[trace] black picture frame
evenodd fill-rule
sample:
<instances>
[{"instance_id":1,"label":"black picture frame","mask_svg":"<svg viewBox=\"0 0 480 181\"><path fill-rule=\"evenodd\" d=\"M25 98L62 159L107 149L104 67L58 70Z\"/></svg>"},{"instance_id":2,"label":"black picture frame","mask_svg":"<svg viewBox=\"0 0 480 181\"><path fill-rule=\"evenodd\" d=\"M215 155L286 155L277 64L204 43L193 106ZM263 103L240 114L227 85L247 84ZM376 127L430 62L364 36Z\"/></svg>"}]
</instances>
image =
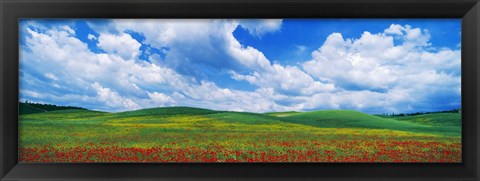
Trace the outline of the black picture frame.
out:
<instances>
[{"instance_id":1,"label":"black picture frame","mask_svg":"<svg viewBox=\"0 0 480 181\"><path fill-rule=\"evenodd\" d=\"M475 181L480 179L479 109L480 65L480 4L478 0L296 0L144 0L36 0L0 0L0 53L1 57L0 68L0 180L436 180ZM286 163L116 163L18 163L18 62L19 58L18 25L19 18L462 18L462 139L463 163Z\"/></svg>"}]
</instances>

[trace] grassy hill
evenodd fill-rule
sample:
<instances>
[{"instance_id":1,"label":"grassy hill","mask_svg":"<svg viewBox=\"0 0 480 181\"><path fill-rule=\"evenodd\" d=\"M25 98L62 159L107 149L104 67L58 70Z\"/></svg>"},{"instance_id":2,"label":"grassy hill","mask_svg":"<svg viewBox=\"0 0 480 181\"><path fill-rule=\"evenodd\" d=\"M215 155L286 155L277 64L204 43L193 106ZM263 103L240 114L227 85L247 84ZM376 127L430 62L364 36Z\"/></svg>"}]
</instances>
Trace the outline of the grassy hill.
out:
<instances>
[{"instance_id":1,"label":"grassy hill","mask_svg":"<svg viewBox=\"0 0 480 181\"><path fill-rule=\"evenodd\" d=\"M279 117L282 121L293 123L309 125L318 127L331 128L362 128L385 129L419 132L427 132L445 134L460 134L460 126L440 125L434 126L430 125L420 124L420 121L403 121L391 118L384 118L359 112L348 110L326 110L324 111L315 111L295 114L283 117ZM451 119L446 119L442 122L452 121L450 122L456 122ZM418 119L411 119L414 120L420 120Z\"/></svg>"},{"instance_id":2,"label":"grassy hill","mask_svg":"<svg viewBox=\"0 0 480 181\"><path fill-rule=\"evenodd\" d=\"M30 105L26 103L19 103L19 114L22 115L27 114L31 114L47 112L47 111Z\"/></svg>"},{"instance_id":3,"label":"grassy hill","mask_svg":"<svg viewBox=\"0 0 480 181\"><path fill-rule=\"evenodd\" d=\"M416 162L420 161L457 162L461 159L461 129L459 115L444 115L436 114L396 117L381 117L348 110L340 110L301 112L257 113L218 111L187 107L177 107L155 108L115 113L102 112L80 109L56 110L47 111L23 104L32 113L19 115L19 145L23 150L19 160L26 162L48 162L53 160L60 162L81 162L85 161L104 162L199 162L232 162L237 161L272 162L291 161L314 162L370 162L374 161L387 162ZM64 155L78 155L82 155L65 157ZM83 156L87 151L89 156Z\"/></svg>"},{"instance_id":4,"label":"grassy hill","mask_svg":"<svg viewBox=\"0 0 480 181\"><path fill-rule=\"evenodd\" d=\"M180 115L200 115L216 113L221 112L219 111L215 111L206 109L189 107L164 107L160 108L153 108L130 111L115 113L115 116L121 117L142 116L161 116Z\"/></svg>"},{"instance_id":5,"label":"grassy hill","mask_svg":"<svg viewBox=\"0 0 480 181\"><path fill-rule=\"evenodd\" d=\"M154 108L115 113L107 113L77 109L69 110L44 111L28 105L24 105L30 112L39 113L34 115L22 117L26 120L47 120L51 121L74 120L88 120L88 122L98 122L118 126L158 126L194 129L242 129L246 130L267 129L265 126L269 125L271 130L278 129L288 129L305 130L317 128L357 128L380 129L447 135L461 135L461 116L457 113L443 113L398 117L381 117L350 110L329 110L305 112L277 112L260 114L256 113L220 111L188 107L176 107Z\"/></svg>"},{"instance_id":6,"label":"grassy hill","mask_svg":"<svg viewBox=\"0 0 480 181\"><path fill-rule=\"evenodd\" d=\"M394 119L404 121L412 122L424 125L439 126L456 126L460 127L461 125L461 114L459 113L429 113L431 114L426 114L410 116L400 116L402 117L396 116L390 118Z\"/></svg>"},{"instance_id":7,"label":"grassy hill","mask_svg":"<svg viewBox=\"0 0 480 181\"><path fill-rule=\"evenodd\" d=\"M270 124L279 124L284 122L282 121L276 117L271 116L262 114L251 113L239 112L221 112L219 113L213 114L206 116L209 118L220 120L224 121L228 123L239 123L249 125Z\"/></svg>"},{"instance_id":8,"label":"grassy hill","mask_svg":"<svg viewBox=\"0 0 480 181\"><path fill-rule=\"evenodd\" d=\"M271 116L280 117L289 116L295 114L301 113L303 112L293 111L287 111L283 112L268 112L263 114Z\"/></svg>"}]
</instances>

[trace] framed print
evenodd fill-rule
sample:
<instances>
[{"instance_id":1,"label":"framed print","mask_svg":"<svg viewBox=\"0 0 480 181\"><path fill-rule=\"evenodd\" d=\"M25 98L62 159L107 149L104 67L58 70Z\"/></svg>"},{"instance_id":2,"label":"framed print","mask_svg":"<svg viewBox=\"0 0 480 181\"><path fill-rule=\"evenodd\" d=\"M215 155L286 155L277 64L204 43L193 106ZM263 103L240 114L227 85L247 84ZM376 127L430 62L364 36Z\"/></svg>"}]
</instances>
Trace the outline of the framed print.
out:
<instances>
[{"instance_id":1,"label":"framed print","mask_svg":"<svg viewBox=\"0 0 480 181\"><path fill-rule=\"evenodd\" d=\"M384 180L478 180L478 117L479 1L315 1L281 1L177 1L94 1L2 1L1 122L1 179L6 180L96 180L235 179L248 180L253 179Z\"/></svg>"},{"instance_id":2,"label":"framed print","mask_svg":"<svg viewBox=\"0 0 480 181\"><path fill-rule=\"evenodd\" d=\"M259 162L264 163L287 162L413 162L461 163L461 19L190 19L20 19L19 110L19 162L27 163L114 162Z\"/></svg>"}]
</instances>

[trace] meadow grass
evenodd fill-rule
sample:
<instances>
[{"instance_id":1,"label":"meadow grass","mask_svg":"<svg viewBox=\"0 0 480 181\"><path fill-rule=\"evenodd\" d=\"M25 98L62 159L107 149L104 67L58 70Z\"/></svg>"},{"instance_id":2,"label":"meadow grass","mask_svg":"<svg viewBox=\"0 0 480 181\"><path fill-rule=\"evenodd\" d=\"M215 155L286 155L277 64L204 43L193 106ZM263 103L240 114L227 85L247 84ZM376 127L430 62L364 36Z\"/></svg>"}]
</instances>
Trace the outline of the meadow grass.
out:
<instances>
[{"instance_id":1,"label":"meadow grass","mask_svg":"<svg viewBox=\"0 0 480 181\"><path fill-rule=\"evenodd\" d=\"M383 118L352 111L320 111L301 113L262 114L218 111L178 107L171 108L151 109L118 113L108 113L83 110L67 110L33 114L21 115L19 123L19 143L21 150L20 160L26 162L110 162L137 161L160 162L274 162L293 161L338 162L461 162L461 145L460 128L443 120L441 124L431 124L432 121L418 121L426 117L406 119Z\"/></svg>"}]
</instances>

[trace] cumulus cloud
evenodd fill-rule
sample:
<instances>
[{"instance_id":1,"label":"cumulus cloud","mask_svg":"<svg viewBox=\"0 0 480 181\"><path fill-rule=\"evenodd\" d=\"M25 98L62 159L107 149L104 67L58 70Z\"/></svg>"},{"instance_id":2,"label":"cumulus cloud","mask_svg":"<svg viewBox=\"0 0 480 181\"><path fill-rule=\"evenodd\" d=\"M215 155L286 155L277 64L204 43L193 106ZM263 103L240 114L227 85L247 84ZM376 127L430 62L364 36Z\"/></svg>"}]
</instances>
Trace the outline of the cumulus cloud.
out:
<instances>
[{"instance_id":1,"label":"cumulus cloud","mask_svg":"<svg viewBox=\"0 0 480 181\"><path fill-rule=\"evenodd\" d=\"M87 38L90 40L96 40L97 38L95 35L89 34L88 33Z\"/></svg>"},{"instance_id":2,"label":"cumulus cloud","mask_svg":"<svg viewBox=\"0 0 480 181\"><path fill-rule=\"evenodd\" d=\"M272 89L268 88L261 88L254 91L243 91L226 88L220 88L214 82L202 81L199 85L185 89L184 92L185 97L176 94L179 101L186 102L190 105L197 107L212 108L219 110L241 111L256 112L265 112L275 110L281 111L294 110L300 110L294 105L283 105L278 103L278 100L281 100L280 95L276 95ZM284 98L289 96L283 96Z\"/></svg>"},{"instance_id":3,"label":"cumulus cloud","mask_svg":"<svg viewBox=\"0 0 480 181\"><path fill-rule=\"evenodd\" d=\"M167 95L162 93L154 92L152 93L148 92L148 95L152 102L153 102L157 105L161 106L168 105L173 105L175 102L171 97Z\"/></svg>"},{"instance_id":4,"label":"cumulus cloud","mask_svg":"<svg viewBox=\"0 0 480 181\"><path fill-rule=\"evenodd\" d=\"M239 20L240 24L241 27L245 29L252 35L258 37L260 37L267 33L271 33L273 32L280 31L283 19L242 19L244 20Z\"/></svg>"},{"instance_id":5,"label":"cumulus cloud","mask_svg":"<svg viewBox=\"0 0 480 181\"><path fill-rule=\"evenodd\" d=\"M403 25L395 24L391 24L389 28L385 29L384 32L386 34L390 34L395 35L399 38L403 40L404 47L411 44L411 46L427 46L432 45L429 43L430 37L429 30L425 29L415 28L413 28L409 25L401 26Z\"/></svg>"},{"instance_id":6,"label":"cumulus cloud","mask_svg":"<svg viewBox=\"0 0 480 181\"><path fill-rule=\"evenodd\" d=\"M240 26L245 26L251 28L252 32L263 33L279 30L282 20L194 20L149 20L140 22L129 20L115 20L113 24L119 32L130 31L137 32L145 36L145 43L159 49L166 47L169 49L165 58L166 65L184 75L191 75L194 77L207 77L217 76L200 69L212 69L216 72L227 72L232 75L232 78L238 80L245 80L254 85L259 86L263 86L267 85L279 91L292 94L312 94L316 92L329 91L334 89L334 85L330 84L325 84L314 80L307 74L296 67L285 67L281 65L272 65L269 59L260 51L253 47L242 45L233 35L234 30ZM152 55L151 60L159 59L159 56Z\"/></svg>"},{"instance_id":7,"label":"cumulus cloud","mask_svg":"<svg viewBox=\"0 0 480 181\"><path fill-rule=\"evenodd\" d=\"M140 52L139 48L140 48L141 44L131 37L131 35L124 33L119 34L121 35L107 34L101 34L98 39L98 43L97 46L109 53L117 55L127 60L135 59L139 56Z\"/></svg>"},{"instance_id":8,"label":"cumulus cloud","mask_svg":"<svg viewBox=\"0 0 480 181\"><path fill-rule=\"evenodd\" d=\"M65 25L61 26L57 29L62 30L66 32L71 35L75 35L75 31L70 27Z\"/></svg>"},{"instance_id":9,"label":"cumulus cloud","mask_svg":"<svg viewBox=\"0 0 480 181\"><path fill-rule=\"evenodd\" d=\"M131 31L141 34L145 37L144 43L158 49L168 48L165 58L165 63L170 67L182 74L189 75L196 77L202 76L206 77L214 75L203 75L207 72L199 72L198 68L201 67L217 71L225 71L225 69L233 69L237 71L244 71L248 70L268 67L270 63L263 53L254 48L249 46L245 47L239 43L233 35L233 31L239 26L239 22L234 20L206 20L170 20L166 19L164 20L145 20L141 21L129 20L114 20L110 25L120 32Z\"/></svg>"},{"instance_id":10,"label":"cumulus cloud","mask_svg":"<svg viewBox=\"0 0 480 181\"><path fill-rule=\"evenodd\" d=\"M430 50L424 47L429 45L430 36L428 31L417 28L413 28L408 25L404 26L393 24L383 32L374 34L365 31L359 39L344 39L340 33L332 33L320 48L312 53L313 59L304 63L303 67L306 72L321 80L332 82L349 92L363 91L377 92L381 94L372 98L372 103L379 102L383 96L387 101L383 101L385 106L397 111L412 111L427 107L434 107L440 105L446 105L450 106L455 103L459 106L460 92L458 91L460 86L460 50L440 49ZM401 43L397 45L393 44L396 37ZM450 95L441 99L439 95ZM430 105L424 105L427 101Z\"/></svg>"},{"instance_id":11,"label":"cumulus cloud","mask_svg":"<svg viewBox=\"0 0 480 181\"><path fill-rule=\"evenodd\" d=\"M113 107L111 108L123 107L130 110L134 109L138 109L141 108L140 106L131 99L125 98L121 96L116 92L108 88L105 88L102 86L97 82L96 81L93 85L92 83L92 87L97 93L97 97L98 99L106 104L106 106Z\"/></svg>"},{"instance_id":12,"label":"cumulus cloud","mask_svg":"<svg viewBox=\"0 0 480 181\"><path fill-rule=\"evenodd\" d=\"M31 89L26 91L40 90L45 95L51 94L55 96L43 96L50 99L59 99L56 95L74 94L85 95L89 98L99 98L97 99L85 99L84 105L94 105L94 109L114 110L114 111L140 108L136 102L136 99L148 99L148 94L144 89L155 89L149 85L156 85L158 90L162 90L162 87L178 86L181 77L173 71L169 69L163 68L150 64L143 64L125 59L113 53L109 54L101 53L97 54L90 51L85 43L70 35L66 30L54 28L44 33L37 32L29 29L31 37L26 39L26 43L20 53L22 76L21 89ZM38 74L43 75L48 79L39 79ZM26 96L31 98L35 98L35 96ZM48 69L48 73L44 72ZM51 85L53 87L45 87ZM154 106L150 104L146 106Z\"/></svg>"},{"instance_id":13,"label":"cumulus cloud","mask_svg":"<svg viewBox=\"0 0 480 181\"><path fill-rule=\"evenodd\" d=\"M323 83L316 81L309 75L297 67L293 66L288 66L284 67L278 64L273 64L271 69L268 69L261 72L256 72L256 71L249 75L243 75L232 72L232 77L236 80L244 80L252 84L256 85L260 87L265 87L274 88L277 92L281 92L285 94L302 95L311 95L316 93L325 92L330 92L335 90L335 85L331 83Z\"/></svg>"},{"instance_id":14,"label":"cumulus cloud","mask_svg":"<svg viewBox=\"0 0 480 181\"><path fill-rule=\"evenodd\" d=\"M138 46L130 35L101 34L99 38L99 46L105 49L107 53L95 53L89 50L86 44L73 36L64 28L53 28L46 32L28 31L30 35L21 51L21 68L23 72L21 86L24 98L43 102L54 101L73 105L67 101L74 101L82 106L88 106L93 109L112 111L120 111L151 107L179 105L201 107L222 110L266 111L280 108L272 100L263 96L259 93L233 90L218 87L215 83L207 81L196 82L193 77L179 74L174 69L147 62L130 61L133 56L127 54L121 55L119 44L127 42L136 46L131 50L125 50L129 53L138 51ZM44 75L50 82L35 77L39 73ZM44 87L55 84L61 88ZM34 90L42 91L42 94L34 94ZM115 44L112 39L123 39ZM41 95L48 95L40 99ZM49 69L49 73L43 72ZM255 104L257 106L246 106ZM67 99L67 97L77 99Z\"/></svg>"}]
</instances>

